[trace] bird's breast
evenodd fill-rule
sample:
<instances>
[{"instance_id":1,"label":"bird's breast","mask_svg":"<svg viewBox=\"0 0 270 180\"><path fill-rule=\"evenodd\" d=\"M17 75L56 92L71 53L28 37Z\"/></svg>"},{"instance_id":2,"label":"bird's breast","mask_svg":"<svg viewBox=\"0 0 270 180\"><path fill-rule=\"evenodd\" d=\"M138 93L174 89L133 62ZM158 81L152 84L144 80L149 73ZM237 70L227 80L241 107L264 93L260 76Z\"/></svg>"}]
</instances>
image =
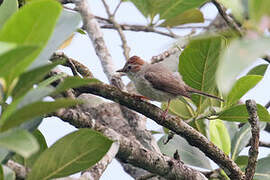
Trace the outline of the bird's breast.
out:
<instances>
[{"instance_id":1,"label":"bird's breast","mask_svg":"<svg viewBox=\"0 0 270 180\"><path fill-rule=\"evenodd\" d=\"M158 90L153 88L149 81L148 81L142 76L136 76L132 78L131 78L136 88L137 92L146 97L152 100L161 102L168 101L170 99L176 98L175 97L175 96L171 94Z\"/></svg>"}]
</instances>

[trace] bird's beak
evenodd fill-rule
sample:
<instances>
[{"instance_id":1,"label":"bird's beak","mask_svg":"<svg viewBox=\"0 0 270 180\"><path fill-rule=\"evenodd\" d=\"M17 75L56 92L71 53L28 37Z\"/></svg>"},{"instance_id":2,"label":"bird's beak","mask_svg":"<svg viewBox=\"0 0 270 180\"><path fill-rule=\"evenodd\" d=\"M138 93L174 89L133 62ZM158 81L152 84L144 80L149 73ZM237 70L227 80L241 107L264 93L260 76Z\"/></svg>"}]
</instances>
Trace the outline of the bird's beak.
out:
<instances>
[{"instance_id":1,"label":"bird's beak","mask_svg":"<svg viewBox=\"0 0 270 180\"><path fill-rule=\"evenodd\" d=\"M123 68L116 71L117 72L124 72L124 69Z\"/></svg>"}]
</instances>

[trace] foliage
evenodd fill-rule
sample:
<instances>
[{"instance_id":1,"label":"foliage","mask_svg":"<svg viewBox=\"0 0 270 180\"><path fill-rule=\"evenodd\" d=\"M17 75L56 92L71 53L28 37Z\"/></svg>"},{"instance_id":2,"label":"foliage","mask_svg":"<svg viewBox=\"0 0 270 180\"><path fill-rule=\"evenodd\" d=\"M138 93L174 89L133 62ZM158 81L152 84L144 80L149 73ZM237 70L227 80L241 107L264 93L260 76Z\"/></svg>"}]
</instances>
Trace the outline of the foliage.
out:
<instances>
[{"instance_id":1,"label":"foliage","mask_svg":"<svg viewBox=\"0 0 270 180\"><path fill-rule=\"evenodd\" d=\"M46 176L55 177L60 177L80 171L88 168L100 160L110 147L112 142L108 139L100 134L91 130L85 129L79 130L62 138L54 145L48 149L46 142L42 134L36 129L41 122L45 115L53 112L61 108L77 105L82 102L72 99L57 99L53 101L44 101L44 97L52 95L57 95L70 88L81 86L97 80L91 79L73 78L69 78L65 80L56 87L52 87L51 83L64 77L56 76L46 80L43 80L51 70L64 62L49 63L48 60L52 54L69 35L75 31L80 20L78 13L63 11L59 3L53 0L38 0L29 2L24 6L18 10L16 0L6 1L0 8L0 28L0 79L1 91L0 104L1 108L0 129L0 158L2 163L5 163L6 159L12 157L12 159L27 167L33 168L29 178L42 179ZM49 165L55 170L57 168L64 171L52 172L42 171L46 174L38 174L40 168L44 168L46 164L38 163L42 157L46 159L52 155L62 155L66 162L62 164ZM0 179L15 179L13 171L3 165L0 172ZM70 153L61 154L62 152L70 142L74 142L68 150ZM75 165L71 161L78 157L82 159L76 159ZM76 145L76 143L83 143L84 146ZM83 161L86 156L89 161ZM84 154L87 150L90 154ZM75 140L79 137L80 141ZM68 163L71 167L65 165ZM61 32L65 29L64 33Z\"/></svg>"},{"instance_id":2,"label":"foliage","mask_svg":"<svg viewBox=\"0 0 270 180\"><path fill-rule=\"evenodd\" d=\"M66 77L61 75L46 77L53 68L66 62L49 63L48 59L59 47L63 48L69 45L76 32L86 34L81 29L77 30L81 20L79 14L71 11L64 10L56 0L29 0L19 10L17 0L5 0L0 6L0 103L1 108L0 121L0 159L2 163L0 170L0 179L15 179L15 173L3 164L10 158L32 170L27 179L48 179L66 176L89 168L101 159L110 148L112 141L100 134L89 129L81 129L67 135L48 148L45 139L42 134L37 128L45 116L61 108L74 106L83 102L68 98L45 101L45 97L54 97L69 89L92 83L99 83L98 79L86 79L79 77ZM269 20L270 13L269 0L218 0L222 5L230 10L233 16L246 30L242 37L235 37L229 32L218 32L196 36L188 39L189 41L179 57L178 71L187 85L204 92L218 96L226 100L222 102L194 94L190 100L185 98L173 100L169 108L169 113L179 116L193 127L204 135L229 156L243 169L247 166L247 156L239 155L249 142L251 136L247 110L241 100L248 92L259 84L268 68L268 64L261 64L251 68L252 64L268 52L270 43L269 35L264 22ZM209 1L203 0L130 0L146 19L150 28L175 27L185 24L204 22L204 17L199 8ZM166 145L164 142L168 136L166 132L158 142L161 152L172 157L177 150L184 163L209 170L213 169L208 158L200 151L187 143L185 139L175 135ZM258 160L258 165L256 169L255 179L270 179L269 165L270 159L266 157ZM266 122L270 123L270 114L264 106L257 104L261 129L265 128ZM58 83L61 79L60 84L52 87L52 83ZM239 122L244 123L242 127L238 128ZM167 105L163 103L161 108L165 109ZM248 69L248 73L242 73Z\"/></svg>"}]
</instances>

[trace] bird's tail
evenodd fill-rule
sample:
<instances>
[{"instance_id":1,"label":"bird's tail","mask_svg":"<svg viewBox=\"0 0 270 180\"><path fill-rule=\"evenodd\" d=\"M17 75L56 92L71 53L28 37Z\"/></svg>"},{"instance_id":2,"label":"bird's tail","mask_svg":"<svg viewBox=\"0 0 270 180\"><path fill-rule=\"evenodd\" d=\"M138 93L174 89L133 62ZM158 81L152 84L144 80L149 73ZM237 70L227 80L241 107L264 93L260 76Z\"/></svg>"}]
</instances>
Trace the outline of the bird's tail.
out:
<instances>
[{"instance_id":1,"label":"bird's tail","mask_svg":"<svg viewBox=\"0 0 270 180\"><path fill-rule=\"evenodd\" d=\"M194 89L190 87L188 87L187 91L190 93L200 94L201 95L216 99L220 101L224 102L224 100L216 96L208 94L204 92L200 91L196 89Z\"/></svg>"}]
</instances>

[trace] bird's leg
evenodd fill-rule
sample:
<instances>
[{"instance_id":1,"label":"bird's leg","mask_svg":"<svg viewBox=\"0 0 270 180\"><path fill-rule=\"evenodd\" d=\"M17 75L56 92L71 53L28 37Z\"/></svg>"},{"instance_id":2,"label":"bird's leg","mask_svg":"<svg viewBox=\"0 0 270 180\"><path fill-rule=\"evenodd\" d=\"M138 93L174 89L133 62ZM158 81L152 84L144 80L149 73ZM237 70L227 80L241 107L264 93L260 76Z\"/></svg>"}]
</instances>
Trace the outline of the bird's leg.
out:
<instances>
[{"instance_id":1,"label":"bird's leg","mask_svg":"<svg viewBox=\"0 0 270 180\"><path fill-rule=\"evenodd\" d=\"M170 103L171 99L168 100L167 108L166 108L164 112L163 110L162 117L164 119L165 119L168 113Z\"/></svg>"}]
</instances>

